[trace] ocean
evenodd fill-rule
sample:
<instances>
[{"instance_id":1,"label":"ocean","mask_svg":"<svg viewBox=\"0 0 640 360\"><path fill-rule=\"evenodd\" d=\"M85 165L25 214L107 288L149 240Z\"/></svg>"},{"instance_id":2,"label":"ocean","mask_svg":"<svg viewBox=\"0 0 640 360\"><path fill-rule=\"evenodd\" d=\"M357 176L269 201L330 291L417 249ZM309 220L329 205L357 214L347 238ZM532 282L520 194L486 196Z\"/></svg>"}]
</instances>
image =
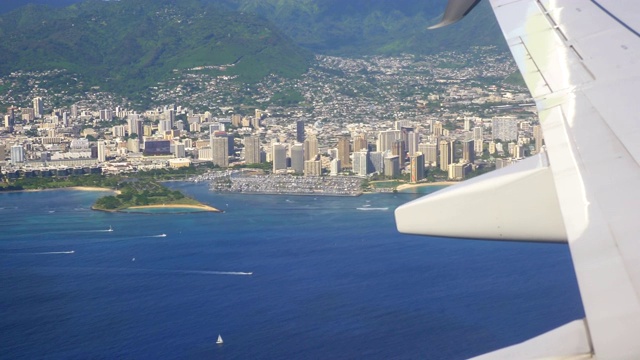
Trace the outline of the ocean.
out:
<instances>
[{"instance_id":1,"label":"ocean","mask_svg":"<svg viewBox=\"0 0 640 360\"><path fill-rule=\"evenodd\" d=\"M567 245L458 240L401 235L396 230L392 210L420 194L378 194L355 197L273 196L211 193L204 184L176 182L167 184L226 212L222 213L156 214L108 213L89 210L92 203L104 193L63 190L0 194L0 359L462 359L519 342L584 316ZM225 344L215 345L219 333Z\"/></svg>"}]
</instances>

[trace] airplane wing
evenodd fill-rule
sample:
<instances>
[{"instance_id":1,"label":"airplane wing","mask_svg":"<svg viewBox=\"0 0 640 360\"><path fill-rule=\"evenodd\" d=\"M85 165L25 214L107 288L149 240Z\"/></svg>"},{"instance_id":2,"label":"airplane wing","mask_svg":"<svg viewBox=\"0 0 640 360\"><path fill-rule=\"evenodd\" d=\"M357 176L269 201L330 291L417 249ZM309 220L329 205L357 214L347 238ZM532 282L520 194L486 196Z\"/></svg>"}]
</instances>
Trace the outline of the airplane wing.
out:
<instances>
[{"instance_id":1,"label":"airplane wing","mask_svg":"<svg viewBox=\"0 0 640 360\"><path fill-rule=\"evenodd\" d=\"M586 317L520 344L483 355L479 359L571 358L640 359L640 232L640 100L634 92L640 84L640 3L636 0L489 0L516 62L536 103L546 144L546 151L517 165L514 169L505 168L403 205L395 213L398 231L416 234L487 239L568 242L572 256ZM468 210L473 223L464 228L445 219L462 217L467 209L475 209L472 203L492 201L498 209L479 218L475 212ZM459 10L442 21L447 24L460 18L477 3L473 0L450 0ZM515 196L525 196L536 219L527 223L518 222L523 202L513 200Z\"/></svg>"}]
</instances>

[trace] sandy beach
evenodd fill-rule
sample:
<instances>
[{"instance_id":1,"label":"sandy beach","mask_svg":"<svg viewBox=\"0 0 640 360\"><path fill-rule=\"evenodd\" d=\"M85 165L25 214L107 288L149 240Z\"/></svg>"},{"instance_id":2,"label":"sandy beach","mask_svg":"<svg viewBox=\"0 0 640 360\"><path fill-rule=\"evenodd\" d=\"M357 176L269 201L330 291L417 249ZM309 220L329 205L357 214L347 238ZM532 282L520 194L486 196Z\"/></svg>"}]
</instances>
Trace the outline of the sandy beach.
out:
<instances>
[{"instance_id":1,"label":"sandy beach","mask_svg":"<svg viewBox=\"0 0 640 360\"><path fill-rule=\"evenodd\" d=\"M156 205L136 206L130 207L126 209L159 209L163 208L184 209L195 209L210 212L221 212L220 210L210 206L206 205L193 205L169 204L167 205L164 204L160 205Z\"/></svg>"},{"instance_id":2,"label":"sandy beach","mask_svg":"<svg viewBox=\"0 0 640 360\"><path fill-rule=\"evenodd\" d=\"M117 191L109 188L95 187L80 186L76 186L74 187L68 187L63 189L67 189L81 191L100 192L115 192Z\"/></svg>"},{"instance_id":3,"label":"sandy beach","mask_svg":"<svg viewBox=\"0 0 640 360\"><path fill-rule=\"evenodd\" d=\"M459 182L447 181L441 181L439 182L424 183L410 184L403 184L398 186L397 189L399 191L411 189L416 188L434 186L448 186L453 185L458 183Z\"/></svg>"}]
</instances>

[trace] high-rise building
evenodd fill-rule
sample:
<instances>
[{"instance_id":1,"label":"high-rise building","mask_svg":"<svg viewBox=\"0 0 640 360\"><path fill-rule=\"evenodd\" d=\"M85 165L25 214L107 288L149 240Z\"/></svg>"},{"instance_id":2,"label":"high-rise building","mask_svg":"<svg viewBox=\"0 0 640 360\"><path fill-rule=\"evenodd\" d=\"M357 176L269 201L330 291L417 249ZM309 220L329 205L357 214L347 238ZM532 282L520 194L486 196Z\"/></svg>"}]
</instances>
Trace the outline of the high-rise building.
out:
<instances>
[{"instance_id":1,"label":"high-rise building","mask_svg":"<svg viewBox=\"0 0 640 360\"><path fill-rule=\"evenodd\" d=\"M394 129L397 130L401 130L404 126L404 128L408 128L411 127L411 121L407 120L396 120L394 123Z\"/></svg>"},{"instance_id":2,"label":"high-rise building","mask_svg":"<svg viewBox=\"0 0 640 360\"><path fill-rule=\"evenodd\" d=\"M174 125L176 120L176 111L173 109L167 109L165 112L165 120L168 120L170 124L170 128L173 128Z\"/></svg>"},{"instance_id":3,"label":"high-rise building","mask_svg":"<svg viewBox=\"0 0 640 360\"><path fill-rule=\"evenodd\" d=\"M483 135L483 128L481 127L474 127L473 130L474 150L476 154L482 154L483 152L483 144L484 140Z\"/></svg>"},{"instance_id":4,"label":"high-rise building","mask_svg":"<svg viewBox=\"0 0 640 360\"><path fill-rule=\"evenodd\" d=\"M311 135L305 139L304 144L304 149L305 161L311 160L315 160L318 154L318 141L316 136L315 135Z\"/></svg>"},{"instance_id":5,"label":"high-rise building","mask_svg":"<svg viewBox=\"0 0 640 360\"><path fill-rule=\"evenodd\" d=\"M290 146L291 167L295 173L302 174L304 171L304 149L302 144L298 143Z\"/></svg>"},{"instance_id":6,"label":"high-rise building","mask_svg":"<svg viewBox=\"0 0 640 360\"><path fill-rule=\"evenodd\" d=\"M296 141L300 143L303 143L305 139L305 125L304 120L297 120L296 123Z\"/></svg>"},{"instance_id":7,"label":"high-rise building","mask_svg":"<svg viewBox=\"0 0 640 360\"><path fill-rule=\"evenodd\" d=\"M384 175L390 178L397 178L400 174L400 164L399 157L397 156L389 156L384 158Z\"/></svg>"},{"instance_id":8,"label":"high-rise building","mask_svg":"<svg viewBox=\"0 0 640 360\"><path fill-rule=\"evenodd\" d=\"M475 159L474 142L474 140L468 140L463 142L462 141L463 158L464 162L469 163L473 163Z\"/></svg>"},{"instance_id":9,"label":"high-rise building","mask_svg":"<svg viewBox=\"0 0 640 360\"><path fill-rule=\"evenodd\" d=\"M407 149L409 156L411 156L418 152L418 145L420 141L420 138L419 133L412 131L407 134Z\"/></svg>"},{"instance_id":10,"label":"high-rise building","mask_svg":"<svg viewBox=\"0 0 640 360\"><path fill-rule=\"evenodd\" d=\"M11 156L10 154L11 163L15 165L17 164L24 163L25 161L25 153L24 148L20 145L16 144L11 147Z\"/></svg>"},{"instance_id":11,"label":"high-rise building","mask_svg":"<svg viewBox=\"0 0 640 360\"><path fill-rule=\"evenodd\" d=\"M228 155L230 156L234 156L236 155L235 150L235 134L229 133L227 133L228 143Z\"/></svg>"},{"instance_id":12,"label":"high-rise building","mask_svg":"<svg viewBox=\"0 0 640 360\"><path fill-rule=\"evenodd\" d=\"M174 153L177 159L178 158L185 158L186 153L185 148L185 144L181 143L176 143L174 147ZM136 140L134 139L128 139L131 140Z\"/></svg>"},{"instance_id":13,"label":"high-rise building","mask_svg":"<svg viewBox=\"0 0 640 360\"><path fill-rule=\"evenodd\" d=\"M337 176L341 171L341 167L340 160L336 158L336 159L331 160L330 167L330 176Z\"/></svg>"},{"instance_id":14,"label":"high-rise building","mask_svg":"<svg viewBox=\"0 0 640 360\"><path fill-rule=\"evenodd\" d=\"M535 153L539 153L542 147L543 143L543 138L542 129L540 125L534 125L533 128L533 136L535 140Z\"/></svg>"},{"instance_id":15,"label":"high-rise building","mask_svg":"<svg viewBox=\"0 0 640 360\"><path fill-rule=\"evenodd\" d=\"M322 165L320 160L316 160L314 161L305 161L304 164L304 175L307 176L321 176L322 174Z\"/></svg>"},{"instance_id":16,"label":"high-rise building","mask_svg":"<svg viewBox=\"0 0 640 360\"><path fill-rule=\"evenodd\" d=\"M442 122L438 121L436 121L433 126L432 130L432 134L436 136L437 137L441 137L443 134L443 126Z\"/></svg>"},{"instance_id":17,"label":"high-rise building","mask_svg":"<svg viewBox=\"0 0 640 360\"><path fill-rule=\"evenodd\" d=\"M369 153L370 165L371 165L370 172L375 172L379 174L384 174L384 159L385 153L376 151L377 152L371 152Z\"/></svg>"},{"instance_id":18,"label":"high-rise building","mask_svg":"<svg viewBox=\"0 0 640 360\"><path fill-rule=\"evenodd\" d=\"M449 164L451 164L452 160L451 156L452 148L452 143L449 143L451 142L445 140L441 140L439 145L440 159L440 169L443 171L448 171L449 169Z\"/></svg>"},{"instance_id":19,"label":"high-rise building","mask_svg":"<svg viewBox=\"0 0 640 360\"><path fill-rule=\"evenodd\" d=\"M238 114L234 114L231 116L231 120L232 126L237 127L241 127L242 125L242 115Z\"/></svg>"},{"instance_id":20,"label":"high-rise building","mask_svg":"<svg viewBox=\"0 0 640 360\"><path fill-rule=\"evenodd\" d=\"M100 112L99 117L101 121L112 121L113 119L113 114L112 110L108 109L102 109L104 110L100 110Z\"/></svg>"},{"instance_id":21,"label":"high-rise building","mask_svg":"<svg viewBox=\"0 0 640 360\"><path fill-rule=\"evenodd\" d=\"M130 135L134 134L138 135L139 138L141 138L143 133L143 126L144 122L140 119L138 115L130 115L127 120L128 126L128 130Z\"/></svg>"},{"instance_id":22,"label":"high-rise building","mask_svg":"<svg viewBox=\"0 0 640 360\"><path fill-rule=\"evenodd\" d=\"M98 141L97 144L98 161L101 162L105 162L106 160L106 144L103 142L105 141Z\"/></svg>"},{"instance_id":23,"label":"high-rise building","mask_svg":"<svg viewBox=\"0 0 640 360\"><path fill-rule=\"evenodd\" d=\"M517 140L518 136L518 127L517 118L513 116L501 116L499 117L494 117L492 120L492 137L494 140L499 139L503 141L508 141Z\"/></svg>"},{"instance_id":24,"label":"high-rise building","mask_svg":"<svg viewBox=\"0 0 640 360\"><path fill-rule=\"evenodd\" d=\"M6 145L4 144L0 144L0 162L3 162L5 160L6 156Z\"/></svg>"},{"instance_id":25,"label":"high-rise building","mask_svg":"<svg viewBox=\"0 0 640 360\"><path fill-rule=\"evenodd\" d=\"M207 160L209 161L213 159L212 149L208 146L197 149L199 150L198 151L198 159L201 160Z\"/></svg>"},{"instance_id":26,"label":"high-rise building","mask_svg":"<svg viewBox=\"0 0 640 360\"><path fill-rule=\"evenodd\" d=\"M401 129L401 139L403 142L403 151L405 154L408 153L409 139L409 134L414 132L414 128L412 127L404 127L404 125Z\"/></svg>"},{"instance_id":27,"label":"high-rise building","mask_svg":"<svg viewBox=\"0 0 640 360\"><path fill-rule=\"evenodd\" d=\"M286 170L287 166L286 153L287 148L285 144L276 143L272 145L272 156L273 166L272 168L274 172L280 170Z\"/></svg>"},{"instance_id":28,"label":"high-rise building","mask_svg":"<svg viewBox=\"0 0 640 360\"><path fill-rule=\"evenodd\" d=\"M117 125L117 126L112 127L112 133L114 137L124 137L126 134L125 126L121 125Z\"/></svg>"},{"instance_id":29,"label":"high-rise building","mask_svg":"<svg viewBox=\"0 0 640 360\"><path fill-rule=\"evenodd\" d=\"M218 133L211 138L212 160L213 164L222 167L229 167L229 139L226 134Z\"/></svg>"},{"instance_id":30,"label":"high-rise building","mask_svg":"<svg viewBox=\"0 0 640 360\"><path fill-rule=\"evenodd\" d=\"M416 183L424 178L424 173L425 169L424 164L424 157L422 153L418 152L411 156L410 157L410 179L412 183Z\"/></svg>"},{"instance_id":31,"label":"high-rise building","mask_svg":"<svg viewBox=\"0 0 640 360\"><path fill-rule=\"evenodd\" d=\"M353 172L360 176L366 176L369 172L369 150L361 150L363 151L353 152Z\"/></svg>"},{"instance_id":32,"label":"high-rise building","mask_svg":"<svg viewBox=\"0 0 640 360\"><path fill-rule=\"evenodd\" d=\"M140 149L140 145L139 140L138 138L129 138L127 141L127 150L133 153L139 153ZM184 145L183 147L183 153L184 151ZM184 157L184 154L183 156L180 157Z\"/></svg>"},{"instance_id":33,"label":"high-rise building","mask_svg":"<svg viewBox=\"0 0 640 360\"><path fill-rule=\"evenodd\" d=\"M461 180L465 179L468 173L470 172L471 168L471 164L467 163L457 163L453 164L450 164L448 170L448 178L452 180Z\"/></svg>"},{"instance_id":34,"label":"high-rise building","mask_svg":"<svg viewBox=\"0 0 640 360\"><path fill-rule=\"evenodd\" d=\"M365 134L359 134L354 137L353 142L353 150L354 154L355 152L363 150L368 149L368 145L367 141L366 136Z\"/></svg>"},{"instance_id":35,"label":"high-rise building","mask_svg":"<svg viewBox=\"0 0 640 360\"><path fill-rule=\"evenodd\" d=\"M250 124L252 128L256 129L260 128L260 123L261 117L257 117L257 116L253 118L252 119ZM258 111L257 108L256 111Z\"/></svg>"},{"instance_id":36,"label":"high-rise building","mask_svg":"<svg viewBox=\"0 0 640 360\"><path fill-rule=\"evenodd\" d=\"M34 115L37 119L38 118L42 117L44 111L43 108L43 102L41 98L39 97L37 97L33 99L33 107Z\"/></svg>"},{"instance_id":37,"label":"high-rise building","mask_svg":"<svg viewBox=\"0 0 640 360\"><path fill-rule=\"evenodd\" d=\"M379 132L377 146L376 150L380 152L391 151L396 140L401 140L401 130L389 130L387 131L383 131Z\"/></svg>"},{"instance_id":38,"label":"high-rise building","mask_svg":"<svg viewBox=\"0 0 640 360\"><path fill-rule=\"evenodd\" d=\"M71 117L73 118L77 118L78 116L78 108L76 104L73 104L71 107Z\"/></svg>"},{"instance_id":39,"label":"high-rise building","mask_svg":"<svg viewBox=\"0 0 640 360\"><path fill-rule=\"evenodd\" d=\"M260 138L257 136L250 136L244 138L244 148L245 164L257 164L261 162L260 151Z\"/></svg>"},{"instance_id":40,"label":"high-rise building","mask_svg":"<svg viewBox=\"0 0 640 360\"><path fill-rule=\"evenodd\" d=\"M393 145L391 151L393 155L395 155L399 156L399 159L401 163L403 163L405 158L404 144L404 140L396 140Z\"/></svg>"},{"instance_id":41,"label":"high-rise building","mask_svg":"<svg viewBox=\"0 0 640 360\"><path fill-rule=\"evenodd\" d=\"M423 154L426 167L427 166L436 166L438 161L438 154L437 145L434 143L424 143L418 145L419 152Z\"/></svg>"},{"instance_id":42,"label":"high-rise building","mask_svg":"<svg viewBox=\"0 0 640 360\"><path fill-rule=\"evenodd\" d=\"M340 160L343 167L347 168L351 168L350 151L350 135L343 135L339 137L337 146L338 152L338 157Z\"/></svg>"},{"instance_id":43,"label":"high-rise building","mask_svg":"<svg viewBox=\"0 0 640 360\"><path fill-rule=\"evenodd\" d=\"M169 120L159 120L158 125L158 132L162 134L166 133L166 132L171 130L171 124Z\"/></svg>"}]
</instances>

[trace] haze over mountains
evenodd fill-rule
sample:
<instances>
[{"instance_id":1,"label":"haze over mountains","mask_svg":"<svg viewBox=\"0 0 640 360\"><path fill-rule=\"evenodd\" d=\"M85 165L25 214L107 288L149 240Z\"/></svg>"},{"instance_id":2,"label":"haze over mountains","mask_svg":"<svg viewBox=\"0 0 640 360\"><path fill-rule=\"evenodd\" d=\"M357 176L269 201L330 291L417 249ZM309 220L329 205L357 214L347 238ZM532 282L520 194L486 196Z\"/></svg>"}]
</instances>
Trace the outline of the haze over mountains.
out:
<instances>
[{"instance_id":1,"label":"haze over mountains","mask_svg":"<svg viewBox=\"0 0 640 360\"><path fill-rule=\"evenodd\" d=\"M43 70L62 67L80 75L90 84L98 84L108 90L128 94L167 78L173 70L204 66L234 65L223 69L210 69L250 82L274 73L287 77L295 77L305 71L313 61L313 53L346 56L379 55L395 55L403 53L427 54L447 50L464 50L471 46L494 45L504 48L504 42L488 5L484 2L464 21L445 30L428 31L425 27L437 22L447 1L400 0L176 0L3 0L0 7L0 57L0 77L16 70Z\"/></svg>"}]
</instances>

